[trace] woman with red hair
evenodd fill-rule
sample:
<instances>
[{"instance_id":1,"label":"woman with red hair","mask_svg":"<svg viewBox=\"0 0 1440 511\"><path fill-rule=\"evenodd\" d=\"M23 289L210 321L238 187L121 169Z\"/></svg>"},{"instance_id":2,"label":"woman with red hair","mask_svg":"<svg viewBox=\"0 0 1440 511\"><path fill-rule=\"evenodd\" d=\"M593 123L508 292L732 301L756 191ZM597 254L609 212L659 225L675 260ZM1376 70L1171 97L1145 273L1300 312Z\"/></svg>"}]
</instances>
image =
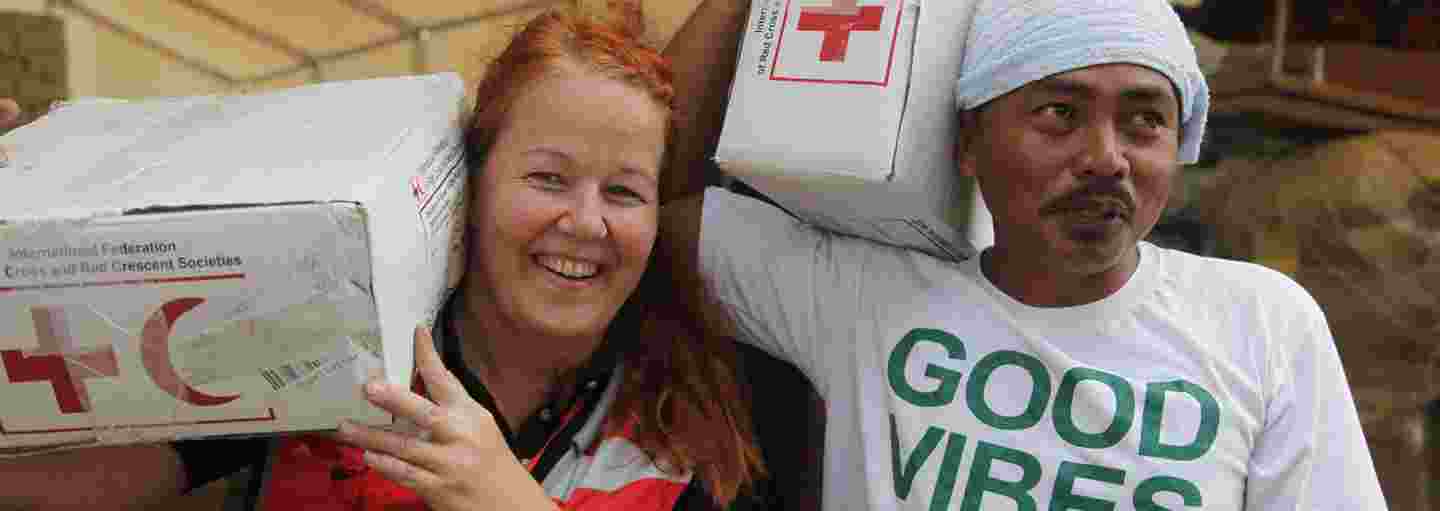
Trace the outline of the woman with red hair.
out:
<instances>
[{"instance_id":1,"label":"woman with red hair","mask_svg":"<svg viewBox=\"0 0 1440 511\"><path fill-rule=\"evenodd\" d=\"M420 423L428 438L363 427L342 426L338 438L370 450L364 463L385 479L412 488L435 509L470 509L468 503L524 510L543 494L565 509L672 509L689 487L709 493L709 504L728 505L764 471L730 365L734 349L728 340L712 337L691 319L696 308L676 299L662 254L656 254L662 164L669 135L674 94L669 67L658 53L635 42L636 11L619 13L631 24L608 25L557 13L544 14L529 23L492 64L477 90L477 105L466 136L472 170L466 277L434 329L445 357L425 357L431 342L419 342L420 374L433 401L399 388L366 392L375 404ZM291 458L275 458L274 468L287 468ZM270 491L283 489L272 477Z\"/></svg>"},{"instance_id":2,"label":"woman with red hair","mask_svg":"<svg viewBox=\"0 0 1440 511\"><path fill-rule=\"evenodd\" d=\"M650 510L726 508L765 473L732 367L735 346L697 323L699 307L672 290L666 255L656 253L661 173L670 135L675 91L669 66L659 53L638 43L639 7L621 2L611 8L621 23L605 23L558 12L545 13L528 23L490 67L476 90L477 105L466 132L471 179L465 277L430 332L416 332L421 392L376 383L364 390L373 403L420 425L420 434L345 424L334 438L296 437L281 440L269 458L258 501L264 509L537 509Z\"/></svg>"}]
</instances>

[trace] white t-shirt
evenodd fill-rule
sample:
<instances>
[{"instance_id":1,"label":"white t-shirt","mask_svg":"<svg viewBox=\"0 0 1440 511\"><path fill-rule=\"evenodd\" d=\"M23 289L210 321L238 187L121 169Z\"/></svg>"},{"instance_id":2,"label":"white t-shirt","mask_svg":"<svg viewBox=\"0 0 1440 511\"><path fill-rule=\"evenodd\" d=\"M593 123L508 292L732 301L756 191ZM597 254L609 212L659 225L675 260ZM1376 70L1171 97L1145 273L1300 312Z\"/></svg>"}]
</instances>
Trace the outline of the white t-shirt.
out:
<instances>
[{"instance_id":1,"label":"white t-shirt","mask_svg":"<svg viewBox=\"0 0 1440 511\"><path fill-rule=\"evenodd\" d=\"M828 403L824 496L827 509L960 510L1382 510L1386 508L1336 349L1321 310L1307 292L1282 274L1251 264L1196 256L1141 243L1139 269L1121 290L1100 301L1076 307L1038 308L1021 304L993 286L980 272L977 257L960 264L809 228L772 206L716 188L706 192L701 234L701 265L718 298L730 308L743 339L795 364L809 376Z\"/></svg>"}]
</instances>

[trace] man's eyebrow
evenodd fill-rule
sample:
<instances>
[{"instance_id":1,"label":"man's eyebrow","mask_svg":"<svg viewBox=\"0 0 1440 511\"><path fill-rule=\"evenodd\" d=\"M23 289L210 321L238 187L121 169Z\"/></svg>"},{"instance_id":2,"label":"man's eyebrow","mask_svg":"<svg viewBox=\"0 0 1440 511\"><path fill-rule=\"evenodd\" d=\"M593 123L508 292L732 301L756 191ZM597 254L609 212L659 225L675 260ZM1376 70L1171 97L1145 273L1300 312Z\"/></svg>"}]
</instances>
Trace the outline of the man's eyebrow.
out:
<instances>
[{"instance_id":1,"label":"man's eyebrow","mask_svg":"<svg viewBox=\"0 0 1440 511\"><path fill-rule=\"evenodd\" d=\"M1095 95L1094 89L1087 84L1078 81L1060 77L1050 77L1035 82L1031 85L1040 92L1058 95L1080 96L1091 97Z\"/></svg>"},{"instance_id":2,"label":"man's eyebrow","mask_svg":"<svg viewBox=\"0 0 1440 511\"><path fill-rule=\"evenodd\" d=\"M1130 102L1154 103L1163 102L1171 102L1175 101L1170 88L1154 85L1139 85L1127 88L1121 92L1121 99Z\"/></svg>"},{"instance_id":3,"label":"man's eyebrow","mask_svg":"<svg viewBox=\"0 0 1440 511\"><path fill-rule=\"evenodd\" d=\"M1087 83L1062 77L1050 77L1035 82L1031 85L1040 92L1057 95L1076 96L1088 98L1094 98L1097 94L1096 89ZM1163 86L1151 84L1135 84L1127 87L1120 92L1121 99L1128 102L1149 103L1168 101L1175 101L1172 89Z\"/></svg>"}]
</instances>

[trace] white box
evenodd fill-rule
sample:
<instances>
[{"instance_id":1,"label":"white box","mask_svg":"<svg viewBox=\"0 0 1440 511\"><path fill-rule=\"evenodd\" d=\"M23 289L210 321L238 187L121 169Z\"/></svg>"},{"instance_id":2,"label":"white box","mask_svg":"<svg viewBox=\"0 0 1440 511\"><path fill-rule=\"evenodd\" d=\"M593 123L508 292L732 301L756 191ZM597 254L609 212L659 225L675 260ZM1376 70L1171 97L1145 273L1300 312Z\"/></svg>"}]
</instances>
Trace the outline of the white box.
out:
<instances>
[{"instance_id":1,"label":"white box","mask_svg":"<svg viewBox=\"0 0 1440 511\"><path fill-rule=\"evenodd\" d=\"M465 85L453 74L323 84L250 96L206 96L132 102L93 100L71 103L0 139L11 159L0 171L0 404L0 455L64 446L154 441L188 437L331 429L343 418L388 425L392 418L364 401L357 386L376 370L397 384L409 384L413 362L413 328L432 319L453 276L447 275L467 181L458 121Z\"/></svg>"},{"instance_id":2,"label":"white box","mask_svg":"<svg viewBox=\"0 0 1440 511\"><path fill-rule=\"evenodd\" d=\"M716 157L719 167L746 182L801 218L820 227L959 260L975 253L963 229L974 186L958 177L954 159L955 125L954 87L974 7L974 0L753 0Z\"/></svg>"}]
</instances>

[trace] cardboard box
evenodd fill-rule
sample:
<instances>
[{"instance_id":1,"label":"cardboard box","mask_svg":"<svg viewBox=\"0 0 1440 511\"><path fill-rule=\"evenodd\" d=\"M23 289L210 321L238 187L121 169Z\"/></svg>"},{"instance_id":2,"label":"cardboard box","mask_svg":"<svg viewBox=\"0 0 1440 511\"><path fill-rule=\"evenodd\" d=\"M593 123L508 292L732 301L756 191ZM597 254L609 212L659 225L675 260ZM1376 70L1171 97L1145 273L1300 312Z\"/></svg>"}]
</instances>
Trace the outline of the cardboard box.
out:
<instances>
[{"instance_id":1,"label":"cardboard box","mask_svg":"<svg viewBox=\"0 0 1440 511\"><path fill-rule=\"evenodd\" d=\"M957 177L953 151L955 138L954 86L974 5L972 0L753 0L716 157L719 167L769 196L796 215L820 227L921 250L950 259L963 259L974 253L964 229L974 187Z\"/></svg>"},{"instance_id":2,"label":"cardboard box","mask_svg":"<svg viewBox=\"0 0 1440 511\"><path fill-rule=\"evenodd\" d=\"M357 385L378 370L394 383L408 384L413 363L413 328L432 318L451 280L447 272L464 194L465 172L458 120L465 85L455 74L320 84L252 96L212 96L141 101L83 101L66 105L0 139L11 159L0 171L0 399L0 450L12 454L38 447L142 442L204 436L330 429L342 418L387 425L392 418L365 402Z\"/></svg>"}]
</instances>

